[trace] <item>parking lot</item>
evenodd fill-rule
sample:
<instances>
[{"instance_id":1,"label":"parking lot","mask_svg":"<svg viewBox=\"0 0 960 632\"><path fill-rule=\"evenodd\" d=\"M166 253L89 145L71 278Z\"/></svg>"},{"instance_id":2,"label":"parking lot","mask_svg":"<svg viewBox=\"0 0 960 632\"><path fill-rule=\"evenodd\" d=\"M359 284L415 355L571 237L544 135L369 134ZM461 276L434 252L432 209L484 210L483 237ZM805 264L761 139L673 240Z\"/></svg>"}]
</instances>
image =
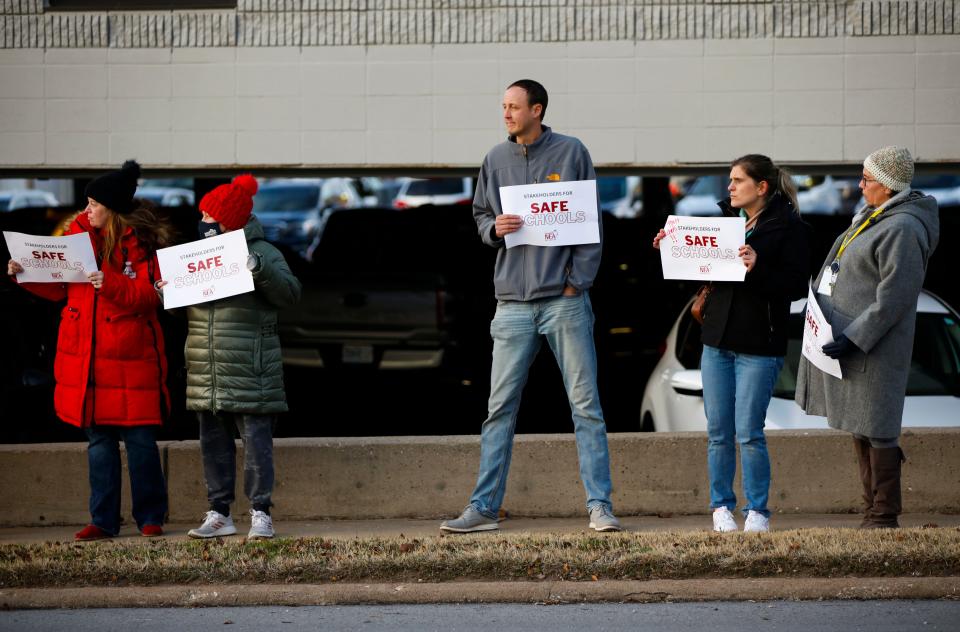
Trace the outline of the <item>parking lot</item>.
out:
<instances>
[{"instance_id":1,"label":"parking lot","mask_svg":"<svg viewBox=\"0 0 960 632\"><path fill-rule=\"evenodd\" d=\"M494 252L481 244L471 217L471 178L424 179L359 177L265 179L255 209L271 240L282 249L305 288L301 305L280 316L290 414L280 417L277 436L340 436L477 434L485 415L491 348L488 326L495 307L491 278ZM641 399L649 375L665 350L664 340L695 288L691 282L665 282L650 241L669 213L712 215L717 197L723 194L723 175L667 177L613 176L600 178L605 241L604 258L593 291L601 398L610 431L636 431L642 428ZM83 434L57 421L52 410L52 364L60 306L37 300L5 280L0 285L4 354L0 400L2 443L83 440ZM805 218L815 227L817 264L835 237L847 226L860 198L849 174L797 175ZM517 424L518 433L571 431L569 410L557 367L548 350L542 349L531 373ZM163 315L174 405L163 439L196 438L196 421L183 409L183 319L175 313ZM140 193L169 210L186 242L196 233L195 199L212 184L201 180L145 181ZM77 203L47 198L49 208L12 208L0 214L1 229L42 235L56 232ZM914 184L939 198L943 236L960 232L960 176L922 174ZM930 262L926 287L955 307L960 304L960 293L947 264L949 248L940 248ZM0 191L0 203L18 196ZM66 199L70 186L58 189Z\"/></svg>"}]
</instances>

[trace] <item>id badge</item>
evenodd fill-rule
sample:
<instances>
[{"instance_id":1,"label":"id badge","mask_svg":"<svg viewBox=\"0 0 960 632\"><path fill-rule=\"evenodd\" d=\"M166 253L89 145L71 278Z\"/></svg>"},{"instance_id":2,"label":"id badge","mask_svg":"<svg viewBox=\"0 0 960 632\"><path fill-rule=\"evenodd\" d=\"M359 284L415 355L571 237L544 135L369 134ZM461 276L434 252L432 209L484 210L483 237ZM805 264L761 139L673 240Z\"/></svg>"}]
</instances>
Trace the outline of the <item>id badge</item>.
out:
<instances>
[{"instance_id":1,"label":"id badge","mask_svg":"<svg viewBox=\"0 0 960 632\"><path fill-rule=\"evenodd\" d=\"M830 269L825 269L821 277L821 280L817 289L817 293L826 296L832 296L832 287L836 280L836 276Z\"/></svg>"}]
</instances>

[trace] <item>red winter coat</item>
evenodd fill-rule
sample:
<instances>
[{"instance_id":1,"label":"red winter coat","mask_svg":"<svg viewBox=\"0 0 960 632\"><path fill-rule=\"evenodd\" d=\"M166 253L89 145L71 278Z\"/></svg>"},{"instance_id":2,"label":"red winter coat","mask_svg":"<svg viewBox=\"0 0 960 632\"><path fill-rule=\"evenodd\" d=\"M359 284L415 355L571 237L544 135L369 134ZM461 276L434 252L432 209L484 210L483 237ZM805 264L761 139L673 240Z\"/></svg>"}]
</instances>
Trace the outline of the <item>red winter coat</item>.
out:
<instances>
[{"instance_id":1,"label":"red winter coat","mask_svg":"<svg viewBox=\"0 0 960 632\"><path fill-rule=\"evenodd\" d=\"M53 300L68 300L62 311L55 363L56 386L54 400L57 415L65 422L78 427L97 425L133 426L162 424L163 412L169 409L169 395L166 388L166 362L162 333L157 318L158 297L152 285L151 276L156 277L157 264L152 255L147 259L131 228L127 228L116 249L125 248L137 277L131 278L123 274L122 256L118 251L113 262L100 264L105 277L101 289L97 292L90 283L23 283L24 288L41 297ZM90 225L86 214L80 214L65 234L90 233L95 252L99 252L100 236Z\"/></svg>"}]
</instances>

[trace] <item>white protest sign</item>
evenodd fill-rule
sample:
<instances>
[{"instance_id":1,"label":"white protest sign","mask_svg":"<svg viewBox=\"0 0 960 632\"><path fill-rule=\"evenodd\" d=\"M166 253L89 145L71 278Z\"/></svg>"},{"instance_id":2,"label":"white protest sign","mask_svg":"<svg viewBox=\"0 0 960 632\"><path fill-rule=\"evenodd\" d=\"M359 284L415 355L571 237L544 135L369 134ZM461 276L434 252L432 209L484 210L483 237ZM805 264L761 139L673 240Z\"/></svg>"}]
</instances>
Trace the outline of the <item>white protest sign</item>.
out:
<instances>
[{"instance_id":1,"label":"white protest sign","mask_svg":"<svg viewBox=\"0 0 960 632\"><path fill-rule=\"evenodd\" d=\"M43 282L52 283L75 282L88 282L87 274L98 270L96 259L89 235L85 232L62 237L40 236L4 231L4 237L10 252L10 257L22 266L25 270L17 275L18 282Z\"/></svg>"},{"instance_id":2,"label":"white protest sign","mask_svg":"<svg viewBox=\"0 0 960 632\"><path fill-rule=\"evenodd\" d=\"M600 243L596 180L585 180L527 185L505 186L499 189L503 214L514 214L523 217L523 225L519 231L505 235L506 248L518 245L559 246L595 243Z\"/></svg>"},{"instance_id":3,"label":"white protest sign","mask_svg":"<svg viewBox=\"0 0 960 632\"><path fill-rule=\"evenodd\" d=\"M728 218L669 216L663 229L667 235L660 243L660 254L664 279L676 279L706 281L743 281L747 271L739 254L739 249L745 242L745 221L742 217Z\"/></svg>"},{"instance_id":4,"label":"white protest sign","mask_svg":"<svg viewBox=\"0 0 960 632\"><path fill-rule=\"evenodd\" d=\"M831 327L824 317L815 297L815 293L811 286L809 289L804 321L804 331L802 341L802 354L815 366L821 370L841 380L842 376L839 361L831 358L822 352L822 346L834 341Z\"/></svg>"},{"instance_id":5,"label":"white protest sign","mask_svg":"<svg viewBox=\"0 0 960 632\"><path fill-rule=\"evenodd\" d=\"M252 274L246 267L248 252L244 231L239 230L182 245L157 250L157 255L162 279L168 283L163 287L164 309L169 309L211 301L252 291L254 287Z\"/></svg>"}]
</instances>

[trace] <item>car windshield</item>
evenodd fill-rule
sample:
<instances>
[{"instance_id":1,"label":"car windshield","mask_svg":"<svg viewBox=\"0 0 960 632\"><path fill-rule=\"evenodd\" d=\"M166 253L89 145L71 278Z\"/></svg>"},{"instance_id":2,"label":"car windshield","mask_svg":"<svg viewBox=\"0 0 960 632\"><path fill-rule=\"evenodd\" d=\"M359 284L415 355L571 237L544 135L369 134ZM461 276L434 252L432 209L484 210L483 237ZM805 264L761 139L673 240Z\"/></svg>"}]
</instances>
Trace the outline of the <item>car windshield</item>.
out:
<instances>
[{"instance_id":1,"label":"car windshield","mask_svg":"<svg viewBox=\"0 0 960 632\"><path fill-rule=\"evenodd\" d=\"M920 190L931 189L955 188L960 187L960 176L950 175L924 175L914 177L911 183L911 188Z\"/></svg>"},{"instance_id":2,"label":"car windshield","mask_svg":"<svg viewBox=\"0 0 960 632\"><path fill-rule=\"evenodd\" d=\"M688 192L687 196L706 196L714 198L718 200L726 196L726 178L721 176L701 176L695 181Z\"/></svg>"},{"instance_id":3,"label":"car windshield","mask_svg":"<svg viewBox=\"0 0 960 632\"><path fill-rule=\"evenodd\" d=\"M9 208L10 202L10 198L0 198L0 211L7 211Z\"/></svg>"},{"instance_id":4,"label":"car windshield","mask_svg":"<svg viewBox=\"0 0 960 632\"><path fill-rule=\"evenodd\" d=\"M317 208L320 195L320 186L316 184L305 185L270 187L266 186L261 188L254 198L253 213L262 213L311 210Z\"/></svg>"},{"instance_id":5,"label":"car windshield","mask_svg":"<svg viewBox=\"0 0 960 632\"><path fill-rule=\"evenodd\" d=\"M951 314L935 313L918 313L914 345L906 392L906 396L960 396L960 324ZM774 389L774 397L793 399L795 394L797 373L801 351L802 314L792 314L790 325L791 337L788 341L788 347L783 368Z\"/></svg>"},{"instance_id":6,"label":"car windshield","mask_svg":"<svg viewBox=\"0 0 960 632\"><path fill-rule=\"evenodd\" d=\"M414 180L409 183L406 194L410 196L445 195L450 195L463 194L464 190L463 181L459 178L438 178L440 179Z\"/></svg>"},{"instance_id":7,"label":"car windshield","mask_svg":"<svg viewBox=\"0 0 960 632\"><path fill-rule=\"evenodd\" d=\"M612 201L621 199L627 196L627 181L625 177L601 177L597 179L597 186L599 197L602 202Z\"/></svg>"},{"instance_id":8,"label":"car windshield","mask_svg":"<svg viewBox=\"0 0 960 632\"><path fill-rule=\"evenodd\" d=\"M162 204L163 200L163 192L155 191L147 191L137 190L135 197L148 201L158 206Z\"/></svg>"}]
</instances>

